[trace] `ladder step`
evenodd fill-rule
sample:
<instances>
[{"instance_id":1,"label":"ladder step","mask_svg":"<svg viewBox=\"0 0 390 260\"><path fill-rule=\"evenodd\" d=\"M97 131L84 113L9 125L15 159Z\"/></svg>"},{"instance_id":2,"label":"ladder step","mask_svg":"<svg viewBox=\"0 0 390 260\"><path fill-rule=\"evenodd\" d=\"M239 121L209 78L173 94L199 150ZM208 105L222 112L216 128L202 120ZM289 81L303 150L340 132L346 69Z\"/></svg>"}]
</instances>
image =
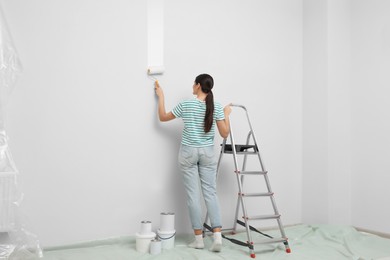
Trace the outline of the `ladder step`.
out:
<instances>
[{"instance_id":1,"label":"ladder step","mask_svg":"<svg viewBox=\"0 0 390 260\"><path fill-rule=\"evenodd\" d=\"M244 175L263 175L267 174L267 171L235 171L236 173Z\"/></svg>"},{"instance_id":2,"label":"ladder step","mask_svg":"<svg viewBox=\"0 0 390 260\"><path fill-rule=\"evenodd\" d=\"M267 244L283 242L287 242L288 240L288 238L285 238L281 237L283 238L278 238L266 239L262 239L253 241L254 244Z\"/></svg>"},{"instance_id":3,"label":"ladder step","mask_svg":"<svg viewBox=\"0 0 390 260\"><path fill-rule=\"evenodd\" d=\"M279 214L277 215L265 215L251 216L245 218L248 220L260 220L275 219L279 219L281 215ZM243 218L245 219L244 215Z\"/></svg>"},{"instance_id":4,"label":"ladder step","mask_svg":"<svg viewBox=\"0 0 390 260\"><path fill-rule=\"evenodd\" d=\"M275 194L272 192L267 192L265 193L239 193L239 195L241 195L243 197L259 197L272 196Z\"/></svg>"}]
</instances>

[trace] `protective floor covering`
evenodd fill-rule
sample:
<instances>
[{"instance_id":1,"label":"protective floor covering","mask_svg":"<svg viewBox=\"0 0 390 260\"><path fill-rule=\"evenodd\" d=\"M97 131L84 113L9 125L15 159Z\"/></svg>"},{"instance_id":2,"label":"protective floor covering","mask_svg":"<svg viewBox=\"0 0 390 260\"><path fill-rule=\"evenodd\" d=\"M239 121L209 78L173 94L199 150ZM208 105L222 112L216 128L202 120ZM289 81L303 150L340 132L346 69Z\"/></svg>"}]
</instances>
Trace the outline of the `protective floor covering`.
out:
<instances>
[{"instance_id":1,"label":"protective floor covering","mask_svg":"<svg viewBox=\"0 0 390 260\"><path fill-rule=\"evenodd\" d=\"M390 260L390 239L383 238L375 235L359 232L352 227L346 226L324 225L299 225L285 228L286 232L292 252L289 254L286 253L283 243L263 245L255 245L256 259L305 260L314 260L318 259L331 260L345 259L364 260ZM223 240L224 244L221 252L217 253L211 252L208 249L212 242L212 238L206 235L205 242L206 248L202 250L189 248L185 245L191 240L192 235L177 235L175 241L175 248L163 251L160 255L151 255L147 253L140 253L135 250L135 237L118 238L102 241L98 241L64 247L53 248L44 250L44 260L118 260L139 259L143 260L156 259L166 260L191 259L213 260L216 259L251 259L247 248L233 244L227 240ZM243 232L230 237L246 242L246 233ZM264 238L262 235L252 232L253 240ZM277 230L265 232L268 234L277 237L279 232Z\"/></svg>"}]
</instances>

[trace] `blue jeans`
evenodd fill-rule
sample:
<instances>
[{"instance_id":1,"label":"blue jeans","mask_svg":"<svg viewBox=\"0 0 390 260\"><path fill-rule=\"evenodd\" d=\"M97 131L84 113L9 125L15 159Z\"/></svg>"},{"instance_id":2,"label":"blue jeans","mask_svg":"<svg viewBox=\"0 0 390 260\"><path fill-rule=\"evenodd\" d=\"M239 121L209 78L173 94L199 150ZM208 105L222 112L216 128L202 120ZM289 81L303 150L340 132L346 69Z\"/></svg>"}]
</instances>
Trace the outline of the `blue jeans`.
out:
<instances>
[{"instance_id":1,"label":"blue jeans","mask_svg":"<svg viewBox=\"0 0 390 260\"><path fill-rule=\"evenodd\" d=\"M180 169L182 171L184 184L187 195L187 203L191 222L193 229L203 229L203 224L201 208L200 191L202 189L203 194L210 222L212 228L221 228L220 208L216 191L216 179L217 161L213 146L197 148L188 146L181 144L178 160Z\"/></svg>"}]
</instances>

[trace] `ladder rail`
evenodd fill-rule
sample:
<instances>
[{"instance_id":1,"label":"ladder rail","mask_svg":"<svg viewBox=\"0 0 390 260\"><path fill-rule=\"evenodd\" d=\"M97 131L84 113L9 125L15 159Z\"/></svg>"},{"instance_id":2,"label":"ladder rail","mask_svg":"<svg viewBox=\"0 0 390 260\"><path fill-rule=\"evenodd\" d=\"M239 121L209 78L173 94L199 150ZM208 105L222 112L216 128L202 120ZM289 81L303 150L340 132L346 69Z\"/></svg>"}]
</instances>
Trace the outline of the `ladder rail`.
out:
<instances>
[{"instance_id":1,"label":"ladder rail","mask_svg":"<svg viewBox=\"0 0 390 260\"><path fill-rule=\"evenodd\" d=\"M232 146L233 157L234 161L236 176L238 184L239 194L243 193L241 180L241 176L239 175L239 171L240 171L238 162L237 158L237 154L234 137L233 130L231 126L231 122L229 120L230 134L230 138ZM247 211L245 205L243 201L243 197L242 196L238 196L238 201L236 209L236 215L238 214L239 208L239 203L241 204L242 210L244 215L247 216ZM245 227L247 235L248 243L252 242L252 238L251 233L249 228L249 224L247 219L244 219L246 225ZM251 250L251 254L253 254L253 249L249 249ZM236 223L236 221L233 222Z\"/></svg>"},{"instance_id":2,"label":"ladder rail","mask_svg":"<svg viewBox=\"0 0 390 260\"><path fill-rule=\"evenodd\" d=\"M249 144L250 137L252 136L254 143L257 148L257 153L262 170L262 171L267 172L267 171L263 162L261 154L259 149L258 148L258 144L249 115L249 113L245 106L237 104L231 104L231 106L236 107L242 108L245 112L246 116L250 129L250 131L247 137L247 143L245 144ZM273 193L268 176L266 173L264 176L268 192ZM273 207L275 214L275 215L279 215L279 212L274 199L275 198L271 197L271 203ZM247 154L245 154L244 157L244 162L246 163Z\"/></svg>"},{"instance_id":3,"label":"ladder rail","mask_svg":"<svg viewBox=\"0 0 390 260\"><path fill-rule=\"evenodd\" d=\"M250 131L248 135L246 144L250 144L249 143L250 136L252 136L254 143L257 148L257 153L262 170L262 171L267 172L261 156L260 149L258 149L258 144L257 140L249 115L249 113L246 107L242 105L233 103L232 102L231 106L240 108L244 110L249 125ZM276 202L273 196L270 196L271 203L274 211L275 215L280 215L279 211L276 205ZM268 176L268 174L265 174L264 176L267 189L269 193L273 193ZM281 219L279 218L278 217L277 221L279 229L281 233L282 237L286 237L282 223ZM245 154L244 157L244 162L246 163L247 154ZM236 216L238 216L238 212L236 212Z\"/></svg>"},{"instance_id":4,"label":"ladder rail","mask_svg":"<svg viewBox=\"0 0 390 260\"><path fill-rule=\"evenodd\" d=\"M233 227L233 232L236 232L237 228L237 222L236 220L238 219L239 209L241 205L240 204L241 200L240 199L241 196L238 196L237 200L237 204L235 213L235 217ZM244 171L246 170L246 166L248 154L245 154L243 160L242 171ZM248 145L250 140L250 137L252 133L251 130L248 134L246 142L246 145ZM241 181L242 187L244 184L244 175L241 175ZM244 192L243 190L242 192Z\"/></svg>"},{"instance_id":5,"label":"ladder rail","mask_svg":"<svg viewBox=\"0 0 390 260\"><path fill-rule=\"evenodd\" d=\"M253 128L249 115L249 113L245 106L233 103L233 104L230 105L233 107L237 107L242 108L245 112L246 117L249 125L250 131L250 133L252 136L255 146L258 147L258 144L256 136L254 131ZM263 162L261 154L259 149L257 149L258 155L259 160L261 165L262 171L267 171ZM246 140L249 141L249 139Z\"/></svg>"}]
</instances>

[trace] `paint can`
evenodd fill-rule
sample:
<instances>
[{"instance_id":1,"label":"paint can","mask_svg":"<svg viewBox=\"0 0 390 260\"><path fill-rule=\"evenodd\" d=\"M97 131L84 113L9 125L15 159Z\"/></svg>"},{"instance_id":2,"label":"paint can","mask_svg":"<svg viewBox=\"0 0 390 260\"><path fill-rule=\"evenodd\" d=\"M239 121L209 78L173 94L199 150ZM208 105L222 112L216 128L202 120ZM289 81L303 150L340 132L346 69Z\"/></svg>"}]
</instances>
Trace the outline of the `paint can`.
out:
<instances>
[{"instance_id":1,"label":"paint can","mask_svg":"<svg viewBox=\"0 0 390 260\"><path fill-rule=\"evenodd\" d=\"M161 241L163 250L164 249L170 249L174 248L174 245L176 232L175 230L171 231L163 231L159 229L157 231L157 236Z\"/></svg>"},{"instance_id":2,"label":"paint can","mask_svg":"<svg viewBox=\"0 0 390 260\"><path fill-rule=\"evenodd\" d=\"M162 249L162 245L161 240L157 239L153 239L152 241L151 239L150 250L150 254L155 255L160 254Z\"/></svg>"},{"instance_id":3,"label":"paint can","mask_svg":"<svg viewBox=\"0 0 390 260\"><path fill-rule=\"evenodd\" d=\"M163 212L160 215L160 230L163 232L170 232L175 231L174 224L175 214L173 213L167 212L169 213Z\"/></svg>"},{"instance_id":4,"label":"paint can","mask_svg":"<svg viewBox=\"0 0 390 260\"><path fill-rule=\"evenodd\" d=\"M152 225L151 221L141 221L141 229L139 233L143 235L146 235L151 233L152 231Z\"/></svg>"},{"instance_id":5,"label":"paint can","mask_svg":"<svg viewBox=\"0 0 390 260\"><path fill-rule=\"evenodd\" d=\"M152 240L156 237L156 233L152 232L152 225L151 221L142 221L141 224L141 229L139 233L136 233L136 250L141 253L146 253L150 251L150 247L151 241Z\"/></svg>"}]
</instances>

